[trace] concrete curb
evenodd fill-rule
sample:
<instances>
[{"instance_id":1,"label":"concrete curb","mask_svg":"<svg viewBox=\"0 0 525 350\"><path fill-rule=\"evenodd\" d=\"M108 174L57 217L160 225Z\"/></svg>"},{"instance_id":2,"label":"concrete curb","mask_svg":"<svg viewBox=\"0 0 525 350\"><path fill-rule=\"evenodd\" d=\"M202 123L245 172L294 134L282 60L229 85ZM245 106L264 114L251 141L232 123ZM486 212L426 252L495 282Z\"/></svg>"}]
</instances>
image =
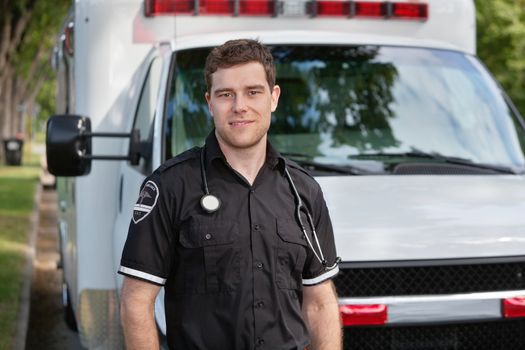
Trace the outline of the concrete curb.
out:
<instances>
[{"instance_id":1,"label":"concrete curb","mask_svg":"<svg viewBox=\"0 0 525 350\"><path fill-rule=\"evenodd\" d=\"M27 332L29 320L31 299L31 290L33 270L33 264L35 256L35 249L40 213L40 203L42 190L42 186L38 182L33 201L33 211L30 217L30 223L28 231L28 247L26 250L26 262L22 272L23 283L19 301L17 324L16 322L16 331L11 348L14 350L25 350Z\"/></svg>"}]
</instances>

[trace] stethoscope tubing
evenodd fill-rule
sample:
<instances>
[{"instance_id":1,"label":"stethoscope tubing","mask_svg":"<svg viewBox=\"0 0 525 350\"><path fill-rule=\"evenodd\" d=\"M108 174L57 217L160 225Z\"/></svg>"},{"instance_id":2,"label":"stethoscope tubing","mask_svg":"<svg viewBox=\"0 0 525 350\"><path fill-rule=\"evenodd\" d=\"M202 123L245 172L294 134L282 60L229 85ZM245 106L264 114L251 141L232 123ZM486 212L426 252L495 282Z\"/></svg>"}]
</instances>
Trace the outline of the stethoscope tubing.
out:
<instances>
[{"instance_id":1,"label":"stethoscope tubing","mask_svg":"<svg viewBox=\"0 0 525 350\"><path fill-rule=\"evenodd\" d=\"M304 204L286 165L284 170L285 175L289 183L296 202L295 215L301 230L310 248L313 252L317 260L323 265L326 270L331 270L337 266L339 258L337 259L333 266L328 267L327 263L320 245L313 220L313 219L308 209ZM201 151L200 158L200 166L201 176L204 194L201 199L200 203L202 208L208 213L212 213L216 211L220 208L220 200L209 192L205 163L204 159L206 147L204 146ZM307 232L301 216L301 212L305 213L309 225L318 250L317 252ZM207 206L205 198L211 198L219 204L212 207Z\"/></svg>"}]
</instances>

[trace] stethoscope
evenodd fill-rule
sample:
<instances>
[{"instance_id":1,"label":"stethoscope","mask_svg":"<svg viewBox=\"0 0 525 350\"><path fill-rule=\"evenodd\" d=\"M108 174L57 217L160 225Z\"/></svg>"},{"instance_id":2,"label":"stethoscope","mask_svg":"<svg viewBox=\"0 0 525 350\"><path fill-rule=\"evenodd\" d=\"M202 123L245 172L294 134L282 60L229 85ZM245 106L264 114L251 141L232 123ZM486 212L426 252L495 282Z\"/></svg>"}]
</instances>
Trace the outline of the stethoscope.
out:
<instances>
[{"instance_id":1,"label":"stethoscope","mask_svg":"<svg viewBox=\"0 0 525 350\"><path fill-rule=\"evenodd\" d=\"M291 187L296 202L295 215L305 238L308 244L318 261L324 266L325 270L329 270L333 269L337 266L341 259L337 256L335 263L331 266L327 266L327 262L325 258L318 239L312 217L308 209L304 204L292 178L286 166L285 167L285 175ZM208 213L213 213L219 210L221 205L219 198L209 192L206 173L205 163L204 159L205 155L205 147L203 147L200 156L200 167L203 186L204 194L201 198L200 203L202 209ZM307 232L301 216L301 211L305 214L318 250L318 253L313 245L311 240Z\"/></svg>"}]
</instances>

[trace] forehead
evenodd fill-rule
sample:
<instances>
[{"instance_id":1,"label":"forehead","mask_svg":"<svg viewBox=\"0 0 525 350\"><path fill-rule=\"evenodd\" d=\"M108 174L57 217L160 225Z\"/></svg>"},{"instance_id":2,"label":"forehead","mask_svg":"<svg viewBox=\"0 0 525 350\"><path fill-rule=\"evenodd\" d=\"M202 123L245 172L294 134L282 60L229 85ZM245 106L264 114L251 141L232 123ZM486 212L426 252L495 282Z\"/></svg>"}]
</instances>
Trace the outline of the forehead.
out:
<instances>
[{"instance_id":1,"label":"forehead","mask_svg":"<svg viewBox=\"0 0 525 350\"><path fill-rule=\"evenodd\" d=\"M263 65L258 62L249 62L226 68L220 68L211 74L212 80L212 90L231 88L231 89L249 86L263 85L266 86L268 85L266 74Z\"/></svg>"}]
</instances>

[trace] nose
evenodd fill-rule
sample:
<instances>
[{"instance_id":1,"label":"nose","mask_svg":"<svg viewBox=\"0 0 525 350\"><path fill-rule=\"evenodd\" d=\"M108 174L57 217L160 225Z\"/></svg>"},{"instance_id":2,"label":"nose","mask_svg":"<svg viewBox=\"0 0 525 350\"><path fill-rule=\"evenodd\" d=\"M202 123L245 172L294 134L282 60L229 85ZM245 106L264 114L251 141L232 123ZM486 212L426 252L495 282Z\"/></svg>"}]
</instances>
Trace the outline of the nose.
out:
<instances>
[{"instance_id":1,"label":"nose","mask_svg":"<svg viewBox=\"0 0 525 350\"><path fill-rule=\"evenodd\" d=\"M247 111L247 107L246 100L242 94L237 94L235 97L233 105L233 111L236 113L243 113Z\"/></svg>"}]
</instances>

